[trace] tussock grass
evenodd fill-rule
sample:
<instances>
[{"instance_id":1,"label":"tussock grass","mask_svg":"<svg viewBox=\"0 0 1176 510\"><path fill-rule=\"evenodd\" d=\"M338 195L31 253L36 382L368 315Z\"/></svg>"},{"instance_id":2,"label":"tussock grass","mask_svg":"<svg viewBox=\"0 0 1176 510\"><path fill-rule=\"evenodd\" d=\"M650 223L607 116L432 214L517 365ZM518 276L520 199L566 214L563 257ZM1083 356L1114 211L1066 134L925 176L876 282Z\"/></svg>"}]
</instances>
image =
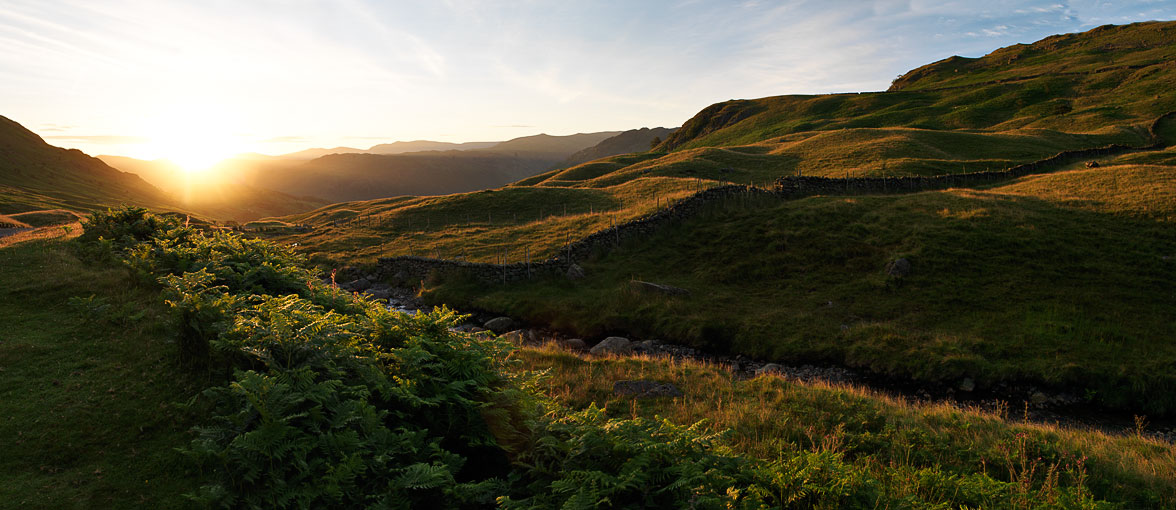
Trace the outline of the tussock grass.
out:
<instances>
[{"instance_id":1,"label":"tussock grass","mask_svg":"<svg viewBox=\"0 0 1176 510\"><path fill-rule=\"evenodd\" d=\"M694 423L704 419L712 432L731 430L730 443L741 454L768 460L797 451L839 451L855 464L867 467L877 478L889 481L887 489L896 495L927 492L918 479L923 470L939 470L958 477L985 475L1008 481L1011 476L1008 460L1021 461L1013 455L1016 446L1025 444L1037 469L1035 482L1041 483L1050 465L1064 466L1085 457L1086 483L1095 497L1137 508L1167 508L1176 502L1176 447L1132 434L1110 434L1093 430L1023 422L996 413L932 403L911 403L851 386L801 383L768 375L741 381L724 368L700 362L643 357L582 358L550 345L540 348L525 348L515 353L525 370L547 370L541 389L571 407L585 407L593 402L617 418L662 416L678 423ZM612 384L618 380L647 379L672 383L684 392L684 397L641 399L613 395ZM1075 483L1064 474L1061 484ZM1025 474L1018 464L1012 471ZM947 494L941 496L945 503L952 498Z\"/></svg>"}]
</instances>

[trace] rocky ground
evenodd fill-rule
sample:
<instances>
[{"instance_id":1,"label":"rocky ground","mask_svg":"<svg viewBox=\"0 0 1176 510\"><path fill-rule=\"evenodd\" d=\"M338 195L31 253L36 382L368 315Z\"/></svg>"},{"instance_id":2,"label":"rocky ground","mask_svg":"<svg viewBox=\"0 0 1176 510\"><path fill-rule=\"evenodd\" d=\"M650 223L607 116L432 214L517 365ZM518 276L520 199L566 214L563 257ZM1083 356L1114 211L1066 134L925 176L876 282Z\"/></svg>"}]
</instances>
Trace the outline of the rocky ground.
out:
<instances>
[{"instance_id":1,"label":"rocky ground","mask_svg":"<svg viewBox=\"0 0 1176 510\"><path fill-rule=\"evenodd\" d=\"M1143 434L1170 442L1176 442L1176 420L1157 421L1090 405L1072 393L1029 385L1000 384L993 388L979 389L969 377L950 384L934 385L887 377L838 366L794 365L751 359L741 356L712 355L693 348L652 339L632 339L614 336L601 339L580 339L542 328L533 328L513 318L475 312L469 321L454 329L467 333L500 335L520 345L539 345L555 343L584 356L625 355L641 355L705 361L725 367L739 377L749 378L764 375L771 375L800 381L855 385L915 402L938 402L965 408L979 408L1000 413L1010 418L1036 422L1093 427L1109 432L1137 432L1141 427ZM361 277L340 284L340 288L366 293L378 299L387 300L390 308L415 314L423 305L412 290L372 282ZM619 381L614 391L642 396L674 395L678 390L654 381ZM1149 422L1142 428L1139 419Z\"/></svg>"}]
</instances>

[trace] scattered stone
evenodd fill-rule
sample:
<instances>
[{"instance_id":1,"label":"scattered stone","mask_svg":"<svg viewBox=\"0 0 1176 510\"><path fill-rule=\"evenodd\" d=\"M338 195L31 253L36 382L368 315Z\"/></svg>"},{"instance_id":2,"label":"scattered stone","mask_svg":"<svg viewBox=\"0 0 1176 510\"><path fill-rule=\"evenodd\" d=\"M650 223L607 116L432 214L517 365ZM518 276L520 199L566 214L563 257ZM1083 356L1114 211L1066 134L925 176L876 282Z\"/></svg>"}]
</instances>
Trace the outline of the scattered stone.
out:
<instances>
[{"instance_id":1,"label":"scattered stone","mask_svg":"<svg viewBox=\"0 0 1176 510\"><path fill-rule=\"evenodd\" d=\"M650 339L636 342L632 345L634 351L638 352L649 353L656 351L658 345L658 341Z\"/></svg>"},{"instance_id":2,"label":"scattered stone","mask_svg":"<svg viewBox=\"0 0 1176 510\"><path fill-rule=\"evenodd\" d=\"M1101 165L1096 161L1088 161L1084 164L1086 168L1099 168Z\"/></svg>"},{"instance_id":3,"label":"scattered stone","mask_svg":"<svg viewBox=\"0 0 1176 510\"><path fill-rule=\"evenodd\" d=\"M778 364L772 363L768 363L755 370L755 375L763 375L768 374L783 375L785 374L785 370L783 366Z\"/></svg>"},{"instance_id":4,"label":"scattered stone","mask_svg":"<svg viewBox=\"0 0 1176 510\"><path fill-rule=\"evenodd\" d=\"M564 341L564 345L568 350L577 351L585 351L586 346L585 342L581 339L577 338L573 338Z\"/></svg>"},{"instance_id":5,"label":"scattered stone","mask_svg":"<svg viewBox=\"0 0 1176 510\"><path fill-rule=\"evenodd\" d=\"M606 338L596 345L591 348L590 353L593 355L618 354L629 354L632 350L631 342L627 338L613 336Z\"/></svg>"},{"instance_id":6,"label":"scattered stone","mask_svg":"<svg viewBox=\"0 0 1176 510\"><path fill-rule=\"evenodd\" d=\"M645 292L666 295L689 295L690 291L686 289L650 282L635 280L630 280L629 285L630 289L639 292Z\"/></svg>"},{"instance_id":7,"label":"scattered stone","mask_svg":"<svg viewBox=\"0 0 1176 510\"><path fill-rule=\"evenodd\" d=\"M502 338L518 345L529 345L533 346L541 344L539 337L534 330L528 329L520 329L518 330L514 330L501 335Z\"/></svg>"},{"instance_id":8,"label":"scattered stone","mask_svg":"<svg viewBox=\"0 0 1176 510\"><path fill-rule=\"evenodd\" d=\"M664 383L648 380L623 380L614 382L613 390L614 394L620 396L630 395L639 398L650 398L667 396L670 397L679 397L683 395L679 389L670 383Z\"/></svg>"},{"instance_id":9,"label":"scattered stone","mask_svg":"<svg viewBox=\"0 0 1176 510\"><path fill-rule=\"evenodd\" d=\"M1030 403L1036 405L1040 405L1046 403L1050 398L1042 392L1038 391L1030 394Z\"/></svg>"},{"instance_id":10,"label":"scattered stone","mask_svg":"<svg viewBox=\"0 0 1176 510\"><path fill-rule=\"evenodd\" d=\"M537 336L533 331L528 329L526 330L521 329L512 331L511 331L501 335L502 338L518 345L535 345L538 343Z\"/></svg>"},{"instance_id":11,"label":"scattered stone","mask_svg":"<svg viewBox=\"0 0 1176 510\"><path fill-rule=\"evenodd\" d=\"M840 330L844 333L846 333L850 330L850 326L846 324L841 324L840 326Z\"/></svg>"},{"instance_id":12,"label":"scattered stone","mask_svg":"<svg viewBox=\"0 0 1176 510\"><path fill-rule=\"evenodd\" d=\"M962 391L967 392L972 392L975 388L975 381L971 378L964 378L960 383L958 387Z\"/></svg>"},{"instance_id":13,"label":"scattered stone","mask_svg":"<svg viewBox=\"0 0 1176 510\"><path fill-rule=\"evenodd\" d=\"M887 275L892 277L901 278L906 276L910 273L911 265L908 259L904 258L900 258L888 264L886 271Z\"/></svg>"},{"instance_id":14,"label":"scattered stone","mask_svg":"<svg viewBox=\"0 0 1176 510\"><path fill-rule=\"evenodd\" d=\"M572 263L569 267L566 273L566 277L570 280L579 280L585 278L585 273L582 267L577 264Z\"/></svg>"},{"instance_id":15,"label":"scattered stone","mask_svg":"<svg viewBox=\"0 0 1176 510\"><path fill-rule=\"evenodd\" d=\"M475 334L485 332L490 330L480 327L476 326L471 328L470 328L469 332Z\"/></svg>"},{"instance_id":16,"label":"scattered stone","mask_svg":"<svg viewBox=\"0 0 1176 510\"><path fill-rule=\"evenodd\" d=\"M357 292L362 291L367 289L371 286L371 282L364 278L359 278L341 285L342 288L349 291Z\"/></svg>"},{"instance_id":17,"label":"scattered stone","mask_svg":"<svg viewBox=\"0 0 1176 510\"><path fill-rule=\"evenodd\" d=\"M384 283L376 283L368 288L364 293L368 294L377 299L384 300L391 298L393 290L392 286Z\"/></svg>"},{"instance_id":18,"label":"scattered stone","mask_svg":"<svg viewBox=\"0 0 1176 510\"><path fill-rule=\"evenodd\" d=\"M498 334L503 334L515 328L515 321L509 317L498 317L493 319L489 320L484 323L484 327Z\"/></svg>"}]
</instances>

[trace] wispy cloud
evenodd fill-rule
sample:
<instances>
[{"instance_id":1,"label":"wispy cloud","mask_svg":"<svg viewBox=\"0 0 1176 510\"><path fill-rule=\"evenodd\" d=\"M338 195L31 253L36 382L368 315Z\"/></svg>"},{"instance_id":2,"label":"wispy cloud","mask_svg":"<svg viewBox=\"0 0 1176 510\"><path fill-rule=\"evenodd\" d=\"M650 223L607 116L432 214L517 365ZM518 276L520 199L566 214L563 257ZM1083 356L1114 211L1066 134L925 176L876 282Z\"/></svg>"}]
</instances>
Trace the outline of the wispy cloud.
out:
<instances>
[{"instance_id":1,"label":"wispy cloud","mask_svg":"<svg viewBox=\"0 0 1176 510\"><path fill-rule=\"evenodd\" d=\"M246 2L185 2L173 0L0 0L0 97L6 98L3 114L58 136L57 142L90 149L100 144L147 144L160 126L216 126L226 133L257 133L241 138L261 150L342 145L346 140L433 139L452 141L491 139L501 128L564 133L679 124L712 102L741 97L885 89L895 75L954 54L977 56L1006 45L1107 23L1176 18L1176 2L1143 0L844 0L576 2L387 2L352 0L326 3L261 0ZM387 133L378 137L343 136L356 133Z\"/></svg>"},{"instance_id":2,"label":"wispy cloud","mask_svg":"<svg viewBox=\"0 0 1176 510\"><path fill-rule=\"evenodd\" d=\"M138 144L150 141L150 137L139 136L117 135L48 135L43 138L64 142L81 142L91 144Z\"/></svg>"}]
</instances>

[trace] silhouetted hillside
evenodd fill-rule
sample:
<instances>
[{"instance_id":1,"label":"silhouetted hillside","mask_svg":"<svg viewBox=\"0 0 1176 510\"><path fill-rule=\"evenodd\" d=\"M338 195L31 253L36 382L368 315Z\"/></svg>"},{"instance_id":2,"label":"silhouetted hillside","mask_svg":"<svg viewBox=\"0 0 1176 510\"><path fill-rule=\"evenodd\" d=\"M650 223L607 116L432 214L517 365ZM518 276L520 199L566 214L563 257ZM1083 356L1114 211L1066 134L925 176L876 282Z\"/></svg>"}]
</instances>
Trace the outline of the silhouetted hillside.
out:
<instances>
[{"instance_id":1,"label":"silhouetted hillside","mask_svg":"<svg viewBox=\"0 0 1176 510\"><path fill-rule=\"evenodd\" d=\"M559 161L579 151L593 146L606 139L622 133L618 131L584 133L562 136L555 136L542 134L517 138L499 144L488 150L498 152L507 152L530 153L552 158Z\"/></svg>"},{"instance_id":2,"label":"silhouetted hillside","mask_svg":"<svg viewBox=\"0 0 1176 510\"><path fill-rule=\"evenodd\" d=\"M282 158L240 158L223 163L213 170L230 175L247 184L292 195L320 197L333 202L382 198L401 195L441 195L497 187L541 173L558 165L573 153L595 145L620 132L599 132L564 136L538 135L518 138L481 150L418 151L395 154L347 153L328 155L308 161ZM443 147L442 142L418 141L374 146L373 150L397 150L401 148ZM450 144L465 147L477 146L489 142L473 142L465 144Z\"/></svg>"},{"instance_id":3,"label":"silhouetted hillside","mask_svg":"<svg viewBox=\"0 0 1176 510\"><path fill-rule=\"evenodd\" d=\"M497 145L502 142L476 142L454 143L423 140L415 141L400 141L372 146L367 152L375 154L396 154L427 151L472 150L488 149Z\"/></svg>"},{"instance_id":4,"label":"silhouetted hillside","mask_svg":"<svg viewBox=\"0 0 1176 510\"><path fill-rule=\"evenodd\" d=\"M171 204L171 198L136 175L119 171L96 158L91 157L76 149L65 149L49 145L37 135L10 119L0 116L0 189L0 213L16 213L40 209L62 208L88 210L125 203L130 203L164 209Z\"/></svg>"},{"instance_id":5,"label":"silhouetted hillside","mask_svg":"<svg viewBox=\"0 0 1176 510\"><path fill-rule=\"evenodd\" d=\"M270 162L263 165L255 165L239 174L246 183L266 187L296 196L316 196L332 201L364 200L402 195L441 195L497 187L543 171L553 164L552 159L539 157L523 157L480 151L449 151L445 152L426 152L390 155L364 154L335 154L300 163L284 163Z\"/></svg>"},{"instance_id":6,"label":"silhouetted hillside","mask_svg":"<svg viewBox=\"0 0 1176 510\"><path fill-rule=\"evenodd\" d=\"M656 128L644 128L626 131L606 139L595 145L577 152L568 157L561 165L568 167L610 156L648 151L651 147L651 142L655 141L660 142L678 129L658 127Z\"/></svg>"},{"instance_id":7,"label":"silhouetted hillside","mask_svg":"<svg viewBox=\"0 0 1176 510\"><path fill-rule=\"evenodd\" d=\"M184 208L215 219L244 222L271 216L280 216L299 213L326 205L326 200L304 197L300 198L239 182L228 172L212 170L191 174L167 160L146 161L127 157L102 155L97 157L114 168L135 174L169 194Z\"/></svg>"}]
</instances>

